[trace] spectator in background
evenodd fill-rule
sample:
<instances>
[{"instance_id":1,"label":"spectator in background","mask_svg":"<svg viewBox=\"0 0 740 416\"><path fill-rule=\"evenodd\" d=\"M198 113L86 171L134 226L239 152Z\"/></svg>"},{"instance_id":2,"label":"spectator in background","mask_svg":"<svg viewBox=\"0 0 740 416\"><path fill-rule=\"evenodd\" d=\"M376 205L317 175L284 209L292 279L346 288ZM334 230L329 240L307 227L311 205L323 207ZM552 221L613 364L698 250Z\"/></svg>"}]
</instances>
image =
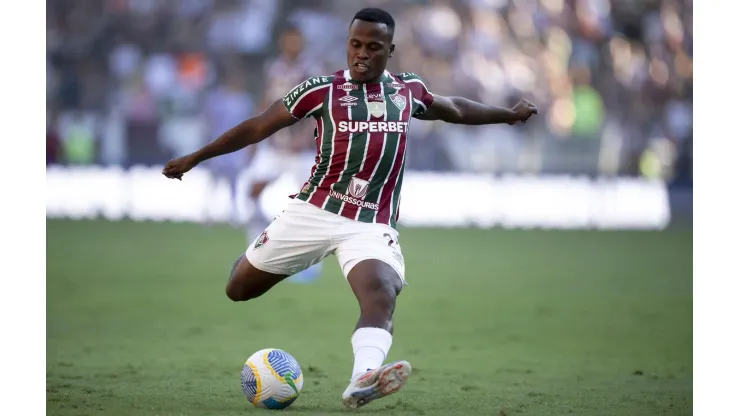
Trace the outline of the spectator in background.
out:
<instances>
[{"instance_id":1,"label":"spectator in background","mask_svg":"<svg viewBox=\"0 0 740 416\"><path fill-rule=\"evenodd\" d=\"M90 165L95 162L97 147L97 121L94 113L77 110L73 110L62 113L58 122L59 128L59 134L63 158L67 163L77 165Z\"/></svg>"},{"instance_id":2,"label":"spectator in background","mask_svg":"<svg viewBox=\"0 0 740 416\"><path fill-rule=\"evenodd\" d=\"M591 72L587 66L572 68L573 89L572 92L572 102L574 113L572 132L576 138L591 140L598 138L604 121L604 105L600 93L591 85Z\"/></svg>"},{"instance_id":3,"label":"spectator in background","mask_svg":"<svg viewBox=\"0 0 740 416\"><path fill-rule=\"evenodd\" d=\"M254 147L254 155L250 165L249 174L251 185L249 194L255 203L255 211L247 227L248 238L250 242L261 234L269 224L268 216L261 209L259 199L266 187L284 174L292 174L297 182L304 181L310 173L316 153L316 145L314 141L314 124L304 121L282 130ZM311 77L323 75L323 71L312 56L304 53L304 39L299 29L295 27L287 27L279 37L279 54L268 61L264 72L265 88L261 103L263 110L277 100L285 96L292 88ZM294 281L310 281L317 277L322 266L317 264L290 279Z\"/></svg>"},{"instance_id":4,"label":"spectator in background","mask_svg":"<svg viewBox=\"0 0 740 416\"><path fill-rule=\"evenodd\" d=\"M160 117L158 105L155 95L150 91L141 74L137 75L121 88L116 104L121 106L123 113L127 148L126 153L129 158L128 164L153 164L167 157L167 150L157 145L157 140L160 124Z\"/></svg>"},{"instance_id":5,"label":"spectator in background","mask_svg":"<svg viewBox=\"0 0 740 416\"><path fill-rule=\"evenodd\" d=\"M692 128L692 83L693 65L692 2L675 0L633 1L601 0L367 0L389 10L400 21L395 38L398 54L389 62L389 71L402 72L414 67L434 92L455 94L490 103L521 96L536 103L545 116L507 134L493 125L469 133L464 126L445 126L444 130L416 121L410 135L409 168L489 172L640 174L640 160L647 149L654 155L672 155L660 165L682 162L676 168L685 169ZM205 123L208 89L226 84L227 71L213 71L211 62L241 62L251 74L276 58L271 51L284 49L283 25L288 21L303 32L303 52L328 62L314 62L334 70L345 65L346 21L357 5L345 0L215 0L82 2L71 0L58 0L47 4L47 102L64 114L79 109L94 112L97 119L110 119L110 114L125 120L123 156L106 158L127 163L159 164L182 150L195 133L189 133L187 140L178 134L160 135L161 126L170 126L173 119L190 118L188 126ZM285 78L266 75L243 78L248 91L260 99L281 94L294 85L287 69ZM285 63L279 59L273 63L277 69ZM607 164L594 163L600 159L614 161Z\"/></svg>"},{"instance_id":6,"label":"spectator in background","mask_svg":"<svg viewBox=\"0 0 740 416\"><path fill-rule=\"evenodd\" d=\"M61 143L59 135L56 130L57 122L57 115L55 110L47 111L46 145L46 165L57 164L61 162L60 158L61 154Z\"/></svg>"},{"instance_id":7,"label":"spectator in background","mask_svg":"<svg viewBox=\"0 0 740 416\"><path fill-rule=\"evenodd\" d=\"M245 83L246 73L236 65L232 64L225 69L226 74L219 85L209 93L203 106L203 113L206 126L206 135L210 141L219 136L224 132L254 115L255 105L253 98L245 89ZM216 180L225 180L228 184L231 192L233 223L238 224L236 207L237 189L237 183L241 172L246 168L248 159L247 151L243 150L210 160L206 165L212 172Z\"/></svg>"}]
</instances>

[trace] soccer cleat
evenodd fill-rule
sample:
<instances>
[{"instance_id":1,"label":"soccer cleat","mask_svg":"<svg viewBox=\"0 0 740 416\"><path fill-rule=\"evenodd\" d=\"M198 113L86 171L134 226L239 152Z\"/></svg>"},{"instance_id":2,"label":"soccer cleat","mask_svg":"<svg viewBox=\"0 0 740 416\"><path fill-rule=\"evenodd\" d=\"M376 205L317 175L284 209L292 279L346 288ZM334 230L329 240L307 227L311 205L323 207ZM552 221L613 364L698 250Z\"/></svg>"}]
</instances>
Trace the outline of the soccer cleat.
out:
<instances>
[{"instance_id":1,"label":"soccer cleat","mask_svg":"<svg viewBox=\"0 0 740 416\"><path fill-rule=\"evenodd\" d=\"M363 406L373 400L391 395L401 389L406 383L411 372L411 367L409 363L405 361L399 361L387 364L377 369L371 370L354 378L343 394L342 401L345 407L349 409L355 409Z\"/></svg>"}]
</instances>

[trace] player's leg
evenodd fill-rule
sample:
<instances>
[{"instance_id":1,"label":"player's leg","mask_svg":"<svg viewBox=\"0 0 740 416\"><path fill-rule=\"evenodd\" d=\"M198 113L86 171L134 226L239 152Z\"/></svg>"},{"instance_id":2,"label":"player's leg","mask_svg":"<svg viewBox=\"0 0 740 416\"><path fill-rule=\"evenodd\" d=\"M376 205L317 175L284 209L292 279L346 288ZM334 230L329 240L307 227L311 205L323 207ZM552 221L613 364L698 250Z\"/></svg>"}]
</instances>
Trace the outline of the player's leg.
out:
<instances>
[{"instance_id":1,"label":"player's leg","mask_svg":"<svg viewBox=\"0 0 740 416\"><path fill-rule=\"evenodd\" d=\"M269 223L267 216L262 209L259 200L263 191L271 183L266 181L259 181L251 185L251 197L254 202L255 208L255 212L247 225L247 232L248 238L255 238L266 229ZM317 263L290 276L288 281L299 283L309 283L318 278L321 272L321 263Z\"/></svg>"},{"instance_id":2,"label":"player's leg","mask_svg":"<svg viewBox=\"0 0 740 416\"><path fill-rule=\"evenodd\" d=\"M335 226L335 215L323 211L302 201L292 200L268 227L254 240L245 253L234 264L226 290L227 296L234 301L244 301L261 296L282 280L311 266L326 257L331 251L331 231Z\"/></svg>"},{"instance_id":3,"label":"player's leg","mask_svg":"<svg viewBox=\"0 0 740 416\"><path fill-rule=\"evenodd\" d=\"M250 263L245 254L242 254L233 265L226 288L227 297L233 301L245 301L259 297L268 291L278 283L287 277L287 275L266 272L258 269Z\"/></svg>"},{"instance_id":4,"label":"player's leg","mask_svg":"<svg viewBox=\"0 0 740 416\"><path fill-rule=\"evenodd\" d=\"M354 362L350 384L343 394L343 402L346 407L353 408L359 407L375 399L389 395L399 390L405 383L411 371L410 365L404 361L395 362L383 365L392 344L393 320L397 297L403 286L404 281L403 276L404 272L403 259L397 241L397 233L389 227L375 224L357 224L350 226L356 230L352 236L340 243L336 250L338 260L357 299L360 309L360 316L351 339L354 355Z\"/></svg>"},{"instance_id":5,"label":"player's leg","mask_svg":"<svg viewBox=\"0 0 740 416\"><path fill-rule=\"evenodd\" d=\"M347 279L358 301L360 309L360 315L354 330L352 341L355 359L352 376L380 367L385 359L392 342L393 325L392 320L395 309L396 299L402 288L401 280L396 271L389 265L380 260L374 259L360 261L350 272Z\"/></svg>"},{"instance_id":6,"label":"player's leg","mask_svg":"<svg viewBox=\"0 0 740 416\"><path fill-rule=\"evenodd\" d=\"M246 229L247 236L250 241L260 235L267 227L270 222L260 203L260 199L265 189L283 174L284 168L290 164L286 157L269 145L265 145L257 148L250 166L248 175L250 184L248 194L253 202L254 208L254 212L247 224ZM320 273L320 265L316 264L291 276L289 281L304 283L310 282L316 279ZM310 172L310 166L306 171Z\"/></svg>"}]
</instances>

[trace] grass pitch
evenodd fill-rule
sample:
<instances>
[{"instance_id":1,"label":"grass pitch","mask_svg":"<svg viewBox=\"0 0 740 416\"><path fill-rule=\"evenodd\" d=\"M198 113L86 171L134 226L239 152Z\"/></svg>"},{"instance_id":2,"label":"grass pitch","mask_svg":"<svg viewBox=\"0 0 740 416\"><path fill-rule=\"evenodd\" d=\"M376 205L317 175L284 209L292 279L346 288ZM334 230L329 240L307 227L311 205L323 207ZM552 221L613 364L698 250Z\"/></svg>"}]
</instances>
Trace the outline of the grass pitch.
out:
<instances>
[{"instance_id":1,"label":"grass pitch","mask_svg":"<svg viewBox=\"0 0 740 416\"><path fill-rule=\"evenodd\" d=\"M414 415L687 415L692 413L692 234L688 227L661 232L598 232L410 229L400 230L409 284L399 297L390 360L407 359L415 368L408 385L398 394L372 403L356 413ZM225 297L224 288L232 262L246 248L242 233L229 229L173 224L47 221L47 414L52 415L220 415L264 414L269 411L252 408L240 391L239 374L244 360L259 348L284 348L298 359L306 376L302 395L286 412L298 415L345 414L340 400L351 370L352 356L349 340L359 309L332 256L324 262L324 276L311 286L284 282L259 300L234 304Z\"/></svg>"}]
</instances>

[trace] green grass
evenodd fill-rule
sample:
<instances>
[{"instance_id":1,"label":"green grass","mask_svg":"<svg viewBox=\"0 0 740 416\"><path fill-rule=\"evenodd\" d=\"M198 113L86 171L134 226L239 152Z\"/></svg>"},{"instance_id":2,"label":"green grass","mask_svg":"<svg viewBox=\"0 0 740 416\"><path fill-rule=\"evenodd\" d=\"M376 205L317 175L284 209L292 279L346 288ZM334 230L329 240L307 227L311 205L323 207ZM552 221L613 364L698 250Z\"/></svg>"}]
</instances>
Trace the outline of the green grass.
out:
<instances>
[{"instance_id":1,"label":"green grass","mask_svg":"<svg viewBox=\"0 0 740 416\"><path fill-rule=\"evenodd\" d=\"M400 231L410 285L398 299L393 347L388 359L409 359L415 371L403 391L360 409L357 413L429 415L687 415L692 413L692 233L687 228L659 232L597 232L407 229ZM359 309L332 256L327 259L321 281L311 285L281 284L262 298L248 303L231 303L223 292L230 266L246 245L240 232L228 229L172 224L47 221L47 412L51 415L219 415L264 414L269 411L252 408L241 392L239 374L244 360L256 350L268 347L284 348L297 358L306 374L303 395L286 411L291 414L344 414L340 399L353 364L349 340Z\"/></svg>"}]
</instances>

